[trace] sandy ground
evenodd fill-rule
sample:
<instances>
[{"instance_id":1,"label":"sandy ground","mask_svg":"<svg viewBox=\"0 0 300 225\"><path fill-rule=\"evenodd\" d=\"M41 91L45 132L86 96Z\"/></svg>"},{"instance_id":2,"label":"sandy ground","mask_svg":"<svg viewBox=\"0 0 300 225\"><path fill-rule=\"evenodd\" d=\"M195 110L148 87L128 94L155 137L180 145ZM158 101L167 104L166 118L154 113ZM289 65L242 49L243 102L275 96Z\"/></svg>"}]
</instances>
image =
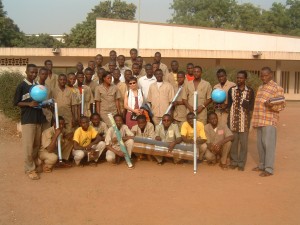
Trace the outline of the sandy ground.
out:
<instances>
[{"instance_id":1,"label":"sandy ground","mask_svg":"<svg viewBox=\"0 0 300 225\"><path fill-rule=\"evenodd\" d=\"M296 140L300 138L299 132L300 122L299 117L300 103L290 101L286 110L281 113L281 121L278 128L278 141L275 176L264 178L259 177L257 172L250 171L256 164L258 158L255 141L255 132L250 135L248 159L245 171L241 172L236 170L223 171L217 166L212 167L201 163L197 175L193 174L193 164L175 165L169 163L159 166L152 162L144 161L137 163L135 170L128 170L124 164L113 166L103 162L97 167L58 169L49 174L41 174L41 178L38 182L30 180L23 174L23 158L20 139L16 136L14 123L6 120L1 116L0 145L0 224L26 224L30 225L53 224L81 224L111 224L115 225L136 224L213 224L232 225L236 224L263 225L274 224L295 225L300 224L300 165L298 161L300 153Z\"/></svg>"}]
</instances>

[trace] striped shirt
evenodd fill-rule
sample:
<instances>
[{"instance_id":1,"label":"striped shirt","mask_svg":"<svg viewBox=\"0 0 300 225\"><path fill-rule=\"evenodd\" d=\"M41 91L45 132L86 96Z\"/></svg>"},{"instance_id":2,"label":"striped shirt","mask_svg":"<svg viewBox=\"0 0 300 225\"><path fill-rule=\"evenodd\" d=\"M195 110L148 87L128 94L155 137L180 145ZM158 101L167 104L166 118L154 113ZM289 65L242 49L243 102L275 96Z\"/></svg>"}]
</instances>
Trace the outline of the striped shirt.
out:
<instances>
[{"instance_id":1,"label":"striped shirt","mask_svg":"<svg viewBox=\"0 0 300 225\"><path fill-rule=\"evenodd\" d=\"M271 98L281 96L283 96L284 92L283 88L278 85L277 83L272 80L266 84L261 85L258 90L257 93L255 101L252 124L253 124L253 127L274 126L276 127L278 123L279 117L279 111L283 110L285 107L285 102L284 102L277 104L270 108L265 106L265 102Z\"/></svg>"}]
</instances>

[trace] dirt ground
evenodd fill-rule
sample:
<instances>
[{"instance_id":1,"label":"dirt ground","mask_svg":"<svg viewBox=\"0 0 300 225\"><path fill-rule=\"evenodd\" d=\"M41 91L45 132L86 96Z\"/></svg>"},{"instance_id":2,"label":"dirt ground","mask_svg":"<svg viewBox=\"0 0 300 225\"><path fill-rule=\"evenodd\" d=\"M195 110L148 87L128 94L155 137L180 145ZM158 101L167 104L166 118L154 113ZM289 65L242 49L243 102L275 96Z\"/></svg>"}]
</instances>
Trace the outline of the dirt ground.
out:
<instances>
[{"instance_id":1,"label":"dirt ground","mask_svg":"<svg viewBox=\"0 0 300 225\"><path fill-rule=\"evenodd\" d=\"M52 174L41 174L41 179L37 181L29 180L23 172L23 158L20 139L15 132L16 124L0 116L0 224L20 224L31 225L70 224L74 225L97 224L129 225L152 224L172 224L185 225L194 224L233 225L237 224L262 225L274 224L295 225L300 224L300 165L298 161L300 154L298 144L300 122L299 118L300 102L289 102L285 111L281 113L280 123L278 127L278 143L274 176L263 178L258 176L257 172L250 171L258 161L255 138L255 131L250 134L248 161L244 172L233 170L223 171L217 166L211 167L204 163L199 166L198 174L193 175L193 164L175 165L171 163L167 163L162 166L158 166L153 162L144 161L137 163L135 170L128 170L124 163L117 166L112 166L104 162L95 167L90 167L63 169L54 170Z\"/></svg>"}]
</instances>

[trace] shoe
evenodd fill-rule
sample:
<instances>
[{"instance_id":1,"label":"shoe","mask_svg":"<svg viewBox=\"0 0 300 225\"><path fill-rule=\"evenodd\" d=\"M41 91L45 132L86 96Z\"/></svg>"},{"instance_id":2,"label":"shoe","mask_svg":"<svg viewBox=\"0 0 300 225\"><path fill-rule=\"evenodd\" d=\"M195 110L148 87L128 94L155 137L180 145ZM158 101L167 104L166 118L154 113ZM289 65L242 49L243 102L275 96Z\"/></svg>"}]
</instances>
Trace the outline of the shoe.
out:
<instances>
[{"instance_id":1,"label":"shoe","mask_svg":"<svg viewBox=\"0 0 300 225\"><path fill-rule=\"evenodd\" d=\"M40 179L39 175L37 174L35 170L33 171L27 172L28 177L32 180L36 180Z\"/></svg>"},{"instance_id":2,"label":"shoe","mask_svg":"<svg viewBox=\"0 0 300 225\"><path fill-rule=\"evenodd\" d=\"M273 174L267 171L263 171L263 172L259 174L259 176L264 177L272 176Z\"/></svg>"},{"instance_id":3,"label":"shoe","mask_svg":"<svg viewBox=\"0 0 300 225\"><path fill-rule=\"evenodd\" d=\"M229 165L229 168L234 170L235 169L239 166L233 165Z\"/></svg>"},{"instance_id":4,"label":"shoe","mask_svg":"<svg viewBox=\"0 0 300 225\"><path fill-rule=\"evenodd\" d=\"M252 171L261 172L265 170L258 168L260 167L256 167L252 169Z\"/></svg>"}]
</instances>

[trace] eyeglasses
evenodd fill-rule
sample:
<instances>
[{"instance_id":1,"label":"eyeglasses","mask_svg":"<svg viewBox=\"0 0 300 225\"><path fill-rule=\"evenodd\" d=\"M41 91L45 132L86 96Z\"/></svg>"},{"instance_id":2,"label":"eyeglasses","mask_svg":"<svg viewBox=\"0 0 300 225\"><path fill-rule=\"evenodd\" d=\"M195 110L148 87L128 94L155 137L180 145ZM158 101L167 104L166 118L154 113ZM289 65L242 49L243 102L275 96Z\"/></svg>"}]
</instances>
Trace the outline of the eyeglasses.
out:
<instances>
[{"instance_id":1,"label":"eyeglasses","mask_svg":"<svg viewBox=\"0 0 300 225\"><path fill-rule=\"evenodd\" d=\"M135 82L131 82L133 83L129 83L129 85L132 85L137 83Z\"/></svg>"}]
</instances>

